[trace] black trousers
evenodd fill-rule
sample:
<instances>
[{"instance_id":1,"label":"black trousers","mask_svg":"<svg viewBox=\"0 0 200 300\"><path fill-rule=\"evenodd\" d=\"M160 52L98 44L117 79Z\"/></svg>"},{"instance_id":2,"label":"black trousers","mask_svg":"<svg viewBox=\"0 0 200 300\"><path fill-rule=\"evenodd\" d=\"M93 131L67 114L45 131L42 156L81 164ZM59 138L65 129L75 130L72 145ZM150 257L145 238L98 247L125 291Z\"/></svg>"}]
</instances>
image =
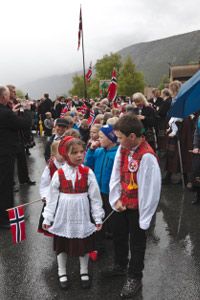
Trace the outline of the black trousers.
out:
<instances>
[{"instance_id":1,"label":"black trousers","mask_svg":"<svg viewBox=\"0 0 200 300\"><path fill-rule=\"evenodd\" d=\"M197 192L198 198L200 201L200 184L199 179L197 182L196 177L200 177L200 155L198 154L193 154L192 163L192 176L193 186L193 190Z\"/></svg>"},{"instance_id":2,"label":"black trousers","mask_svg":"<svg viewBox=\"0 0 200 300\"><path fill-rule=\"evenodd\" d=\"M24 144L20 144L19 147L19 148L16 154L17 166L17 170L18 178L20 183L24 183L28 181L29 181L28 167L27 164L25 149Z\"/></svg>"},{"instance_id":3,"label":"black trousers","mask_svg":"<svg viewBox=\"0 0 200 300\"><path fill-rule=\"evenodd\" d=\"M105 242L104 240L106 236L106 233L112 234L112 215L103 225L102 230L98 232L96 232L96 238L95 236L96 242L96 247L99 252L104 251L105 249ZM103 202L103 208L105 211L105 218L111 213L112 209L109 202L109 195L101 193L101 197Z\"/></svg>"},{"instance_id":4,"label":"black trousers","mask_svg":"<svg viewBox=\"0 0 200 300\"><path fill-rule=\"evenodd\" d=\"M0 222L4 221L3 222L8 220L8 215L6 211L7 208L13 207L14 203L13 188L14 174L14 170L15 156L13 155L2 155L4 156L0 156Z\"/></svg>"},{"instance_id":5,"label":"black trousers","mask_svg":"<svg viewBox=\"0 0 200 300\"><path fill-rule=\"evenodd\" d=\"M146 247L146 232L139 227L139 214L138 210L127 209L126 211L118 213L118 212L114 213L112 217L113 243L114 241L114 252L115 258L114 256L115 263L122 267L126 267L129 261L128 272L128 277L134 278L141 279L143 275L142 272L144 268L144 259ZM129 249L131 255L130 260L128 260Z\"/></svg>"}]
</instances>

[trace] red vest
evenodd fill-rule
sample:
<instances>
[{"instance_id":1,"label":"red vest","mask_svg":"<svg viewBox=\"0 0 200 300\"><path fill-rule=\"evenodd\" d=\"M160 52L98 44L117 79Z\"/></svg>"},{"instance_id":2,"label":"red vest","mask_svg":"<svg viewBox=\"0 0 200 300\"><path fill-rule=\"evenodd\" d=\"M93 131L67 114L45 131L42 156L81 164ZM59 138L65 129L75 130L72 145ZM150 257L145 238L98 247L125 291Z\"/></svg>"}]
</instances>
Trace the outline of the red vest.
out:
<instances>
[{"instance_id":1,"label":"red vest","mask_svg":"<svg viewBox=\"0 0 200 300\"><path fill-rule=\"evenodd\" d=\"M149 153L155 155L154 151L148 143L144 140L135 151L131 157L130 155L130 151L129 149L121 148L121 161L120 165L121 185L121 198L122 204L128 208L133 209L138 209L138 195L137 174L141 160L144 154ZM132 172L129 169L130 162L129 161L130 157L133 163ZM130 190L129 186L132 181L134 184Z\"/></svg>"},{"instance_id":2,"label":"red vest","mask_svg":"<svg viewBox=\"0 0 200 300\"><path fill-rule=\"evenodd\" d=\"M89 168L84 166L80 166L82 165L78 166L78 170L81 175L81 177L82 178L78 179L78 173L77 171L77 176L76 178L74 188L71 180L67 180L64 174L64 172L62 168L58 169L58 173L60 182L60 192L68 194L71 194L84 193L88 191L88 176Z\"/></svg>"},{"instance_id":3,"label":"red vest","mask_svg":"<svg viewBox=\"0 0 200 300\"><path fill-rule=\"evenodd\" d=\"M57 172L57 168L56 165L55 165L53 160L51 158L48 162L48 166L50 171L50 177L52 178L55 172L56 170Z\"/></svg>"}]
</instances>

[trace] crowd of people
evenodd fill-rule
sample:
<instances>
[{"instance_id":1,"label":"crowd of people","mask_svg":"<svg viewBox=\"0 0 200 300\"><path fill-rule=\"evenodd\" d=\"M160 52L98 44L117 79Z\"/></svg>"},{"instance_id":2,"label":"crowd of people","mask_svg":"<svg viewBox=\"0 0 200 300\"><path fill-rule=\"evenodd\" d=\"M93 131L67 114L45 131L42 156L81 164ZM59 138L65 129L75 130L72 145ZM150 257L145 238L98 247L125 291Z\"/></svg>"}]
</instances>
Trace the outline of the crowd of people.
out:
<instances>
[{"instance_id":1,"label":"crowd of people","mask_svg":"<svg viewBox=\"0 0 200 300\"><path fill-rule=\"evenodd\" d=\"M99 255L105 253L105 238L113 238L114 264L103 273L105 277L128 276L120 294L122 298L130 298L142 287L142 281L146 243L146 232L150 226L160 198L161 184L178 184L182 181L188 188L197 192L192 204L200 203L199 153L200 149L200 123L198 114L191 115L184 119L168 118L168 112L176 97L181 85L180 81L174 81L161 91L157 89L152 90L152 98L147 100L141 92L134 93L132 97L118 97L111 103L107 98L101 99L80 99L76 96L69 98L59 97L53 102L46 93L40 101L23 101L23 105L17 100L14 86L0 86L0 192L2 196L0 203L0 227L9 228L6 209L14 206L13 194L14 188L14 164L19 160L18 167L18 177L21 184L36 184L28 177L28 169L26 161L26 149L25 136L32 137L31 129L46 140L44 154L46 166L42 175L40 185L40 194L44 204L40 217L38 231L54 237L54 250L57 256L59 285L63 289L68 289L71 285L66 266L68 256L78 256L80 263L80 279L82 288L89 288L91 284L91 278L88 269L89 253L97 249ZM108 220L103 225L103 220L109 216ZM22 164L23 172L19 170ZM162 177L160 172L162 166Z\"/></svg>"}]
</instances>

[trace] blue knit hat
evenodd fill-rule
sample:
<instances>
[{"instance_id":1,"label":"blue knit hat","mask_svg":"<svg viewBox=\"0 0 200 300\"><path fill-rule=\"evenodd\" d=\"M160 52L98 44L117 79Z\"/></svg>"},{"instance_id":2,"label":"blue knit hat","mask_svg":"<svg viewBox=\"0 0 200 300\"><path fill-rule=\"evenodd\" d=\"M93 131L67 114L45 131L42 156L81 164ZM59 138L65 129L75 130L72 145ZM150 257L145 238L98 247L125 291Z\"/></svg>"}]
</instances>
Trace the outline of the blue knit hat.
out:
<instances>
[{"instance_id":1,"label":"blue knit hat","mask_svg":"<svg viewBox=\"0 0 200 300\"><path fill-rule=\"evenodd\" d=\"M104 135L114 143L118 142L117 141L117 137L114 132L113 127L110 125L105 125L99 129L101 130L99 131L102 131Z\"/></svg>"}]
</instances>

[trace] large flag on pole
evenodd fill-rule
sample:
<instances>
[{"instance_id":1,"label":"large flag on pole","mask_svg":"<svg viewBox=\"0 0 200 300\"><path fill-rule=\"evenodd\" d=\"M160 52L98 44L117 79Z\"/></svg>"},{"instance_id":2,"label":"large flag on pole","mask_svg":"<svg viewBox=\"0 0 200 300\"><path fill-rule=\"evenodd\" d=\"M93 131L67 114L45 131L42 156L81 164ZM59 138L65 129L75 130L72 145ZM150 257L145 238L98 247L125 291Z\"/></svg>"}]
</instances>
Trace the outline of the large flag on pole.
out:
<instances>
[{"instance_id":1,"label":"large flag on pole","mask_svg":"<svg viewBox=\"0 0 200 300\"><path fill-rule=\"evenodd\" d=\"M14 244L21 242L21 241L26 239L25 228L24 214L24 210L23 206L18 206L20 207L14 207L13 209L9 209L8 212L10 224L12 235L12 239Z\"/></svg>"},{"instance_id":2,"label":"large flag on pole","mask_svg":"<svg viewBox=\"0 0 200 300\"><path fill-rule=\"evenodd\" d=\"M80 13L79 20L79 24L78 39L78 45L77 50L79 50L81 41L82 33L82 11L80 6Z\"/></svg>"},{"instance_id":3,"label":"large flag on pole","mask_svg":"<svg viewBox=\"0 0 200 300\"><path fill-rule=\"evenodd\" d=\"M86 77L87 82L91 82L90 81L92 74L92 62L90 62L90 65L85 77Z\"/></svg>"},{"instance_id":4,"label":"large flag on pole","mask_svg":"<svg viewBox=\"0 0 200 300\"><path fill-rule=\"evenodd\" d=\"M109 101L114 101L117 95L117 84L116 73L116 69L114 68L112 72L112 78L108 88L108 93L107 97Z\"/></svg>"}]
</instances>

